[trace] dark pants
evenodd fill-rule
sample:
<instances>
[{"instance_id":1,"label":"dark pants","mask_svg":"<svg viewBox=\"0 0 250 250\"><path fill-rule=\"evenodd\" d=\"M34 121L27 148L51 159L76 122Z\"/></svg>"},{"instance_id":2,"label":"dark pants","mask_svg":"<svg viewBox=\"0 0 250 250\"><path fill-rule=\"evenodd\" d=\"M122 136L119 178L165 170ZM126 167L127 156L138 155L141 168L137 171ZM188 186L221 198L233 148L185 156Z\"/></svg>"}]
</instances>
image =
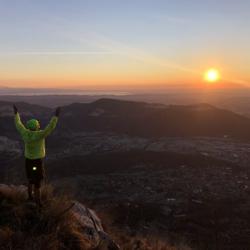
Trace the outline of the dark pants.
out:
<instances>
[{"instance_id":1,"label":"dark pants","mask_svg":"<svg viewBox=\"0 0 250 250\"><path fill-rule=\"evenodd\" d=\"M45 172L44 169L44 164L43 159L31 159L25 158L25 165L27 178L29 182L29 184L33 184L36 188L40 188L42 180L44 179Z\"/></svg>"}]
</instances>

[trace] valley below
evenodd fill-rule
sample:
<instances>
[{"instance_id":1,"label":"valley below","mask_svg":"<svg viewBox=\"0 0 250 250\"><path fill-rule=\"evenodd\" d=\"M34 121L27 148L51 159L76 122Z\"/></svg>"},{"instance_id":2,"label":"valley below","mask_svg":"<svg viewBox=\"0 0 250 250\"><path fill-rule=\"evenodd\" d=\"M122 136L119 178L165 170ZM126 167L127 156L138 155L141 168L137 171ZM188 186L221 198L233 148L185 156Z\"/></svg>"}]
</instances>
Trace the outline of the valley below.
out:
<instances>
[{"instance_id":1,"label":"valley below","mask_svg":"<svg viewBox=\"0 0 250 250\"><path fill-rule=\"evenodd\" d=\"M246 249L250 241L249 236L250 226L250 188L250 171L248 165L249 159L250 143L246 142L235 141L229 138L215 138L203 137L185 138L177 137L155 138L132 137L125 135L109 134L98 132L93 133L84 132L65 135L56 132L48 142L48 155L46 159L47 181L55 186L57 191L67 193L101 212L105 211L104 219L108 214L107 223L111 223L112 227L124 230L126 234L133 235L139 234L150 235L154 234L174 242L181 240L198 249ZM24 165L20 141L1 137L2 145L0 154L5 167L3 173L3 182L14 181L18 184L25 184Z\"/></svg>"},{"instance_id":2,"label":"valley below","mask_svg":"<svg viewBox=\"0 0 250 250\"><path fill-rule=\"evenodd\" d=\"M63 107L57 128L46 142L47 155L45 160L46 172L45 182L54 186L57 193L64 193L97 211L110 233L119 232L130 237L139 236L146 238L154 237L165 240L173 244L182 243L194 249L249 249L250 241L249 235L250 231L250 141L249 132L250 120L246 117L205 104L188 106L164 105L102 99L95 102L86 104L78 103ZM23 151L23 143L14 126L11 103L2 102L0 106L0 163L0 182L8 184L26 184ZM24 103L18 103L23 121L27 121L31 116L40 119L43 128L54 111L50 108Z\"/></svg>"}]
</instances>

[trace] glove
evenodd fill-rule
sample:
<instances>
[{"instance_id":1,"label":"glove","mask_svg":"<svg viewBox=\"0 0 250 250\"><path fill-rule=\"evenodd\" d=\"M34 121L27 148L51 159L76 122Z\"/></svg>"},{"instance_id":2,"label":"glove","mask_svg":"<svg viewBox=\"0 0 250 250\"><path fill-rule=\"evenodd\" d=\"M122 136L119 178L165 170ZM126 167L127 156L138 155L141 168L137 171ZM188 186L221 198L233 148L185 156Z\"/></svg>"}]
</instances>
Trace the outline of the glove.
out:
<instances>
[{"instance_id":1,"label":"glove","mask_svg":"<svg viewBox=\"0 0 250 250\"><path fill-rule=\"evenodd\" d=\"M58 117L61 111L61 107L57 107L55 112L55 116L57 116Z\"/></svg>"},{"instance_id":2,"label":"glove","mask_svg":"<svg viewBox=\"0 0 250 250\"><path fill-rule=\"evenodd\" d=\"M14 114L17 114L18 110L16 106L15 107L15 103L13 106Z\"/></svg>"}]
</instances>

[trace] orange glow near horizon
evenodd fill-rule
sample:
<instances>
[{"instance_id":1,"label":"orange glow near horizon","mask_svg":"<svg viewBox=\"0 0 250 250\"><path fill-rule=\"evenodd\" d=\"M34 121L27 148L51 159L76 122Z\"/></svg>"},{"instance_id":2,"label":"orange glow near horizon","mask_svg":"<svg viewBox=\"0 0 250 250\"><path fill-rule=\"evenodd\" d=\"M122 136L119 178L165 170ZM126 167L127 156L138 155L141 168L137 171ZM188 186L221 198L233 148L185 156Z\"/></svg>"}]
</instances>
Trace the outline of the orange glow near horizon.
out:
<instances>
[{"instance_id":1,"label":"orange glow near horizon","mask_svg":"<svg viewBox=\"0 0 250 250\"><path fill-rule=\"evenodd\" d=\"M204 68L207 68L208 62L200 60L197 63L183 64L188 67L181 67L177 65L170 65L163 60L157 60L153 57L144 57L139 60L120 57L114 59L106 58L108 60L98 60L93 63L88 63L81 60L77 61L74 57L71 62L65 61L60 62L54 58L44 58L34 61L30 58L23 57L22 60L18 57L18 61L13 61L3 60L1 67L2 72L0 80L0 86L19 88L45 88L84 89L122 89L127 87L130 89L147 89L180 85L197 88L204 86L204 81L219 88L223 82L223 87L229 87L233 84L244 84L239 79L243 78L247 79L247 75L243 72L237 72L237 68L232 65L226 65L226 63L221 63L215 62L216 67L208 69L204 74ZM223 69L223 78L221 72L217 69ZM246 80L245 85L249 86ZM212 59L209 64L213 63ZM219 82L221 84L213 84Z\"/></svg>"},{"instance_id":2,"label":"orange glow near horizon","mask_svg":"<svg viewBox=\"0 0 250 250\"><path fill-rule=\"evenodd\" d=\"M171 7L167 1L135 1L131 0L123 1L86 1L76 1L58 0L56 1L24 1L13 1L2 1L1 7L2 11L0 16L1 30L0 57L0 85L12 88L101 89L119 89L126 88L142 90L166 88L181 85L192 89L201 88L212 89L227 88L234 86L250 86L250 59L248 55L250 34L246 29L249 22L249 1L217 1L218 10L222 11L214 16L211 23L211 15L214 11L214 1L206 1L206 9L202 1L172 1Z\"/></svg>"}]
</instances>

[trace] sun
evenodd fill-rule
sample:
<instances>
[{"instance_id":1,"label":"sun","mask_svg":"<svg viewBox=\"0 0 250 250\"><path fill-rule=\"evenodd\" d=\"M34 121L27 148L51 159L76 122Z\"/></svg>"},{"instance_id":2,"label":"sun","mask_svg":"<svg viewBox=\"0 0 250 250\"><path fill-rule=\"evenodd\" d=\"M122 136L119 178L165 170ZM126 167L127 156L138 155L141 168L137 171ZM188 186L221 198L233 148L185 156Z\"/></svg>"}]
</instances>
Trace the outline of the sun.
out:
<instances>
[{"instance_id":1,"label":"sun","mask_svg":"<svg viewBox=\"0 0 250 250\"><path fill-rule=\"evenodd\" d=\"M210 69L208 70L207 70L204 77L206 81L210 82L213 83L211 82L216 82L220 79L220 75L218 71L219 70L214 69Z\"/></svg>"}]
</instances>

